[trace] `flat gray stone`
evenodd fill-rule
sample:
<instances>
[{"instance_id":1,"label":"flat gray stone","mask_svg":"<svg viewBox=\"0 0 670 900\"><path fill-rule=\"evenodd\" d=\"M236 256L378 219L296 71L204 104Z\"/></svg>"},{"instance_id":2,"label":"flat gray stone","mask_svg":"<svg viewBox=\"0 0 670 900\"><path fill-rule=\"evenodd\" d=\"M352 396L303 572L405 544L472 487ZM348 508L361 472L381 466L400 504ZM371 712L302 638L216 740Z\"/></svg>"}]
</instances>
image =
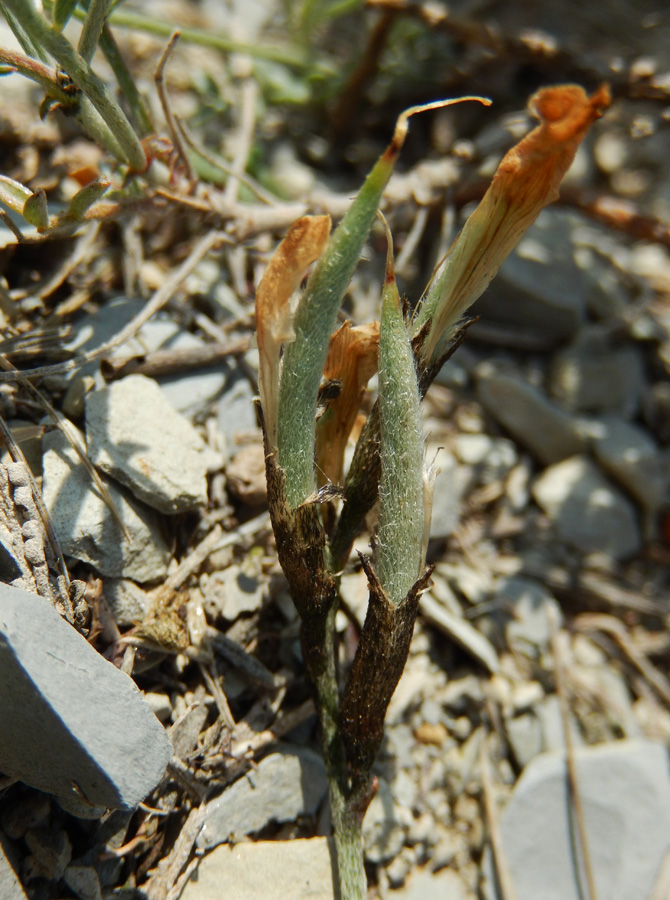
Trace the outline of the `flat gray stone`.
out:
<instances>
[{"instance_id":1,"label":"flat gray stone","mask_svg":"<svg viewBox=\"0 0 670 900\"><path fill-rule=\"evenodd\" d=\"M505 729L518 764L522 769L535 757L545 751L563 750L565 742L560 706L557 695L553 694L545 697L529 711L515 717L505 719ZM581 746L585 743L580 727L573 715L570 715L570 728L573 746Z\"/></svg>"},{"instance_id":2,"label":"flat gray stone","mask_svg":"<svg viewBox=\"0 0 670 900\"><path fill-rule=\"evenodd\" d=\"M144 620L151 610L152 606L152 598L131 579L111 578L104 578L104 598L108 608L117 625L124 627L130 627Z\"/></svg>"},{"instance_id":3,"label":"flat gray stone","mask_svg":"<svg viewBox=\"0 0 670 900\"><path fill-rule=\"evenodd\" d=\"M667 493L670 482L668 471L657 445L648 433L639 427L612 416L607 416L593 424L592 433L594 454L602 467L614 479L648 512L654 512L667 501Z\"/></svg>"},{"instance_id":4,"label":"flat gray stone","mask_svg":"<svg viewBox=\"0 0 670 900\"><path fill-rule=\"evenodd\" d=\"M430 539L445 539L451 535L459 521L461 500L467 481L470 477L470 472L458 464L453 455L448 451L435 445L428 445L426 449L426 459L428 463L435 466L438 471L434 483L430 535Z\"/></svg>"},{"instance_id":5,"label":"flat gray stone","mask_svg":"<svg viewBox=\"0 0 670 900\"><path fill-rule=\"evenodd\" d=\"M98 493L87 471L70 445L60 433L54 432L43 437L44 456L43 496L63 552L67 555L91 564L102 574L117 577L125 576L142 583L155 581L165 577L170 556L168 548L161 535L160 524L156 513L112 485L108 484L110 492L130 537L126 539L102 498Z\"/></svg>"},{"instance_id":6,"label":"flat gray stone","mask_svg":"<svg viewBox=\"0 0 670 900\"><path fill-rule=\"evenodd\" d=\"M192 421L201 416L216 399L225 388L227 377L226 367L220 364L188 372L184 372L170 376L161 376L156 379L173 409ZM160 350L172 349L177 350L194 349L206 346L207 342L196 335L182 330L175 322L175 335L162 342Z\"/></svg>"},{"instance_id":7,"label":"flat gray stone","mask_svg":"<svg viewBox=\"0 0 670 900\"><path fill-rule=\"evenodd\" d=\"M541 722L533 712L527 712L513 718L506 719L505 724L506 735L513 752L515 760L520 767L524 767L535 757L540 754L543 748Z\"/></svg>"},{"instance_id":8,"label":"flat gray stone","mask_svg":"<svg viewBox=\"0 0 670 900\"><path fill-rule=\"evenodd\" d=\"M637 346L613 347L606 335L601 334L596 328L585 329L574 343L555 355L549 373L549 390L563 408L570 412L581 412L599 414L616 413L627 418L633 417L639 408L645 385L644 368L641 351Z\"/></svg>"},{"instance_id":9,"label":"flat gray stone","mask_svg":"<svg viewBox=\"0 0 670 900\"><path fill-rule=\"evenodd\" d=\"M549 467L533 484L532 491L534 499L552 521L561 539L585 553L600 552L608 554L616 559L622 559L632 555L640 549L641 541L635 510L631 502L606 479L596 465L587 458L576 456Z\"/></svg>"},{"instance_id":10,"label":"flat gray stone","mask_svg":"<svg viewBox=\"0 0 670 900\"><path fill-rule=\"evenodd\" d=\"M635 740L576 749L577 775L597 893L608 900L648 900L656 877L670 845L670 783L667 751L661 744ZM537 756L524 771L500 820L500 830L503 848L518 900L581 900L586 889L574 858L574 818L570 810L564 753L551 753ZM484 868L487 874L486 895L490 900L499 897L491 882L491 860L489 856Z\"/></svg>"},{"instance_id":11,"label":"flat gray stone","mask_svg":"<svg viewBox=\"0 0 670 900\"><path fill-rule=\"evenodd\" d=\"M299 747L287 747L281 752L273 753L263 759L258 766L234 783L219 796L207 804L205 823L196 843L201 849L210 849L219 844L257 832L272 821L280 823L292 821L301 816L311 816L316 812L327 790L324 764L320 757L310 749Z\"/></svg>"},{"instance_id":12,"label":"flat gray stone","mask_svg":"<svg viewBox=\"0 0 670 900\"><path fill-rule=\"evenodd\" d=\"M85 802L88 806L131 809L147 796L161 780L172 752L169 739L131 679L106 660L42 598L22 590L0 584L0 742L0 770L36 788L55 794L67 808L71 801Z\"/></svg>"},{"instance_id":13,"label":"flat gray stone","mask_svg":"<svg viewBox=\"0 0 670 900\"><path fill-rule=\"evenodd\" d=\"M234 846L228 845L219 846L202 858L186 885L181 896L182 900L221 900L222 896L247 900L335 900L337 895L333 882L334 860L334 847L331 839L318 837L306 840L244 842Z\"/></svg>"},{"instance_id":14,"label":"flat gray stone","mask_svg":"<svg viewBox=\"0 0 670 900\"><path fill-rule=\"evenodd\" d=\"M584 321L586 310L587 289L581 272L574 261L571 241L572 225L570 216L559 210L548 209L542 212L529 232L522 239L503 264L491 287L475 304L474 313L482 316L483 324L494 322L510 327L525 334L538 335L551 344L561 343L573 335Z\"/></svg>"},{"instance_id":15,"label":"flat gray stone","mask_svg":"<svg viewBox=\"0 0 670 900\"><path fill-rule=\"evenodd\" d=\"M518 456L514 443L506 438L496 438L480 433L459 433L454 440L454 452L458 459L467 466L477 467L479 479L485 483L505 477L518 460Z\"/></svg>"},{"instance_id":16,"label":"flat gray stone","mask_svg":"<svg viewBox=\"0 0 670 900\"><path fill-rule=\"evenodd\" d=\"M217 614L230 621L234 621L241 615L260 609L265 588L259 575L245 570L241 565L233 564L225 569L202 577L200 583L206 606Z\"/></svg>"},{"instance_id":17,"label":"flat gray stone","mask_svg":"<svg viewBox=\"0 0 670 900\"><path fill-rule=\"evenodd\" d=\"M175 410L191 418L197 416L223 389L227 378L225 366L212 366L205 369L157 379L165 391L165 395ZM67 347L80 353L90 352L115 336L143 309L145 303L121 296L107 303L96 312L86 317ZM164 312L159 312L125 343L111 351L110 358L141 356L158 350L179 349L202 346L205 342L196 335L186 332ZM92 376L98 388L103 388L105 383L100 371L99 361L95 360L72 375L72 381L80 381L85 376Z\"/></svg>"},{"instance_id":18,"label":"flat gray stone","mask_svg":"<svg viewBox=\"0 0 670 900\"><path fill-rule=\"evenodd\" d=\"M102 900L102 893L99 879L96 871L92 866L78 865L69 865L64 872L63 879L80 900Z\"/></svg>"},{"instance_id":19,"label":"flat gray stone","mask_svg":"<svg viewBox=\"0 0 670 900\"><path fill-rule=\"evenodd\" d=\"M373 863L387 862L393 859L399 854L405 843L406 828L401 819L399 808L395 803L389 784L382 778L378 778L379 784L378 789L369 806L363 822L363 840L366 859Z\"/></svg>"},{"instance_id":20,"label":"flat gray stone","mask_svg":"<svg viewBox=\"0 0 670 900\"><path fill-rule=\"evenodd\" d=\"M226 453L228 457L233 457L239 448L237 436L255 431L258 427L258 421L253 402L255 394L247 378L238 370L231 369L224 389L217 402L216 410L218 431L224 436Z\"/></svg>"},{"instance_id":21,"label":"flat gray stone","mask_svg":"<svg viewBox=\"0 0 670 900\"><path fill-rule=\"evenodd\" d=\"M551 633L550 615L552 610L557 622L563 621L559 605L553 596L539 583L528 578L518 577L511 577L500 580L497 587L497 598L501 603L502 608L509 613L509 618L505 626L505 634L509 648L532 658L537 658L548 649Z\"/></svg>"},{"instance_id":22,"label":"flat gray stone","mask_svg":"<svg viewBox=\"0 0 670 900\"><path fill-rule=\"evenodd\" d=\"M425 869L421 869L413 874L405 886L389 895L392 900L470 900L473 896L461 878L456 872L446 869L433 873Z\"/></svg>"},{"instance_id":23,"label":"flat gray stone","mask_svg":"<svg viewBox=\"0 0 670 900\"><path fill-rule=\"evenodd\" d=\"M217 464L216 454L210 451L191 424L174 410L155 381L142 375L132 375L113 383L105 389L89 394L86 400L86 427L88 453L94 465L128 487L136 497L148 505L165 513L179 513L207 504L207 470Z\"/></svg>"},{"instance_id":24,"label":"flat gray stone","mask_svg":"<svg viewBox=\"0 0 670 900\"><path fill-rule=\"evenodd\" d=\"M555 404L539 390L515 375L507 374L492 364L487 363L477 367L477 397L489 414L511 434L516 440L536 458L545 465L555 463L585 450L586 440L573 417Z\"/></svg>"}]
</instances>

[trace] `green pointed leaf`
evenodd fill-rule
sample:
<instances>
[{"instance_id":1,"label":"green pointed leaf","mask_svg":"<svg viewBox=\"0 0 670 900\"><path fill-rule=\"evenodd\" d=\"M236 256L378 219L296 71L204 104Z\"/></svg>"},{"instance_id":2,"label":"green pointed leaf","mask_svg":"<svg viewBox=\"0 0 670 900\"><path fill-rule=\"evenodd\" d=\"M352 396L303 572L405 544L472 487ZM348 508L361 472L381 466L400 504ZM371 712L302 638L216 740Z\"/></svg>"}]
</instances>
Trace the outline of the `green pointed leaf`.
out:
<instances>
[{"instance_id":1,"label":"green pointed leaf","mask_svg":"<svg viewBox=\"0 0 670 900\"><path fill-rule=\"evenodd\" d=\"M44 190L40 188L32 194L26 201L23 208L23 216L28 223L38 228L42 229L48 227L49 221L49 215L46 194Z\"/></svg>"},{"instance_id":2,"label":"green pointed leaf","mask_svg":"<svg viewBox=\"0 0 670 900\"><path fill-rule=\"evenodd\" d=\"M383 291L379 346L379 393L381 474L379 489L380 503L378 535L375 558L375 567L380 583L393 604L401 604L419 577L422 564L424 528L424 447L419 392L413 352L403 317L400 299L394 275L391 238L388 232L389 247L386 278Z\"/></svg>"},{"instance_id":3,"label":"green pointed leaf","mask_svg":"<svg viewBox=\"0 0 670 900\"><path fill-rule=\"evenodd\" d=\"M5 176L0 176L0 201L10 209L22 215L26 203L32 195L32 191L21 183Z\"/></svg>"},{"instance_id":4,"label":"green pointed leaf","mask_svg":"<svg viewBox=\"0 0 670 900\"><path fill-rule=\"evenodd\" d=\"M97 179L79 190L71 199L65 216L76 221L82 218L90 207L102 197L109 187L111 183L108 179Z\"/></svg>"}]
</instances>

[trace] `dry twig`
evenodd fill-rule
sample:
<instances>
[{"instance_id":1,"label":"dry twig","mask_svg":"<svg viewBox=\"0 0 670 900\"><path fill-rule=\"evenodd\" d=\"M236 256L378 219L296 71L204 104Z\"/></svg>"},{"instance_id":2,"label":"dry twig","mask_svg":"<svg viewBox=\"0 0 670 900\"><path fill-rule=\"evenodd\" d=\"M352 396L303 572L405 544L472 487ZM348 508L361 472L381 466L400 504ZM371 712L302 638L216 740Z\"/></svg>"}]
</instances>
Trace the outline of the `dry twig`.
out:
<instances>
[{"instance_id":1,"label":"dry twig","mask_svg":"<svg viewBox=\"0 0 670 900\"><path fill-rule=\"evenodd\" d=\"M494 860L496 872L501 893L501 900L517 900L516 892L502 842L499 825L498 812L494 795L493 783L490 769L491 765L489 750L489 736L487 731L480 746L480 761L483 797L490 842Z\"/></svg>"},{"instance_id":2,"label":"dry twig","mask_svg":"<svg viewBox=\"0 0 670 900\"><path fill-rule=\"evenodd\" d=\"M175 30L172 34L159 59L154 75L154 81L174 147L184 167L188 181L194 186L195 181L193 172L187 152L183 142L181 132L177 126L165 85L164 78L164 73L167 62L180 37L180 30Z\"/></svg>"},{"instance_id":3,"label":"dry twig","mask_svg":"<svg viewBox=\"0 0 670 900\"><path fill-rule=\"evenodd\" d=\"M548 608L548 614L551 631L551 644L554 657L556 691L559 700L566 752L566 760L569 783L587 886L590 900L598 900L590 852L576 764L571 730L569 702L565 680L564 660L556 614L552 606Z\"/></svg>"}]
</instances>

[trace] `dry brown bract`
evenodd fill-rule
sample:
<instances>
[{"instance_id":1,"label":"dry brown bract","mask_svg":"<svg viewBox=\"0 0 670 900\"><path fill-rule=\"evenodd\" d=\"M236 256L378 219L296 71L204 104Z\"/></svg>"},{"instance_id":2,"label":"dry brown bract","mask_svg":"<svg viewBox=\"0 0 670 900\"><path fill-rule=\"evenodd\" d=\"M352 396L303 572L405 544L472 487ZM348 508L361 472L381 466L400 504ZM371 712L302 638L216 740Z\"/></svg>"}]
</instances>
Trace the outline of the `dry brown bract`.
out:
<instances>
[{"instance_id":1,"label":"dry brown bract","mask_svg":"<svg viewBox=\"0 0 670 900\"><path fill-rule=\"evenodd\" d=\"M427 356L432 357L438 344L487 287L508 255L545 206L559 198L558 189L590 125L601 116L610 103L609 88L604 84L590 98L580 86L564 85L540 90L529 101L529 110L540 120L540 124L504 156L489 188L452 247L447 263L449 289L436 309L428 340Z\"/></svg>"}]
</instances>

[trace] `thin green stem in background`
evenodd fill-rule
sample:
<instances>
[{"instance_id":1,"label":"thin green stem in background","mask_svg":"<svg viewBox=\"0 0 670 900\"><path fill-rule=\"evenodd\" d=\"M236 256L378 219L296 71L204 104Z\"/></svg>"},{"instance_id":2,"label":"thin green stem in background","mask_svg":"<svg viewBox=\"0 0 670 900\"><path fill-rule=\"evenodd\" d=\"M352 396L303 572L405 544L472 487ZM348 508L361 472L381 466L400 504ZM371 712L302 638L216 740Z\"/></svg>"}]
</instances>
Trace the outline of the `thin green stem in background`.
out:
<instances>
[{"instance_id":1,"label":"thin green stem in background","mask_svg":"<svg viewBox=\"0 0 670 900\"><path fill-rule=\"evenodd\" d=\"M114 0L90 0L80 36L77 49L80 55L87 63L91 62L97 48L99 40L112 4Z\"/></svg>"},{"instance_id":2,"label":"thin green stem in background","mask_svg":"<svg viewBox=\"0 0 670 900\"><path fill-rule=\"evenodd\" d=\"M45 63L49 62L48 57L39 43L35 43L23 27L21 21L9 10L3 1L0 5L0 10L5 18L9 26L25 53L30 56Z\"/></svg>"},{"instance_id":3,"label":"thin green stem in background","mask_svg":"<svg viewBox=\"0 0 670 900\"><path fill-rule=\"evenodd\" d=\"M313 63L305 58L303 54L282 48L258 44L247 44L235 41L228 37L216 32L208 32L190 28L180 29L182 42L211 47L226 53L243 53L257 59L263 59L302 69L315 67ZM162 37L169 38L175 29L172 23L158 20L136 13L123 10L115 10L110 17L109 22L116 27L128 28ZM329 74L332 70L323 64L317 64L316 69L324 74Z\"/></svg>"},{"instance_id":4,"label":"thin green stem in background","mask_svg":"<svg viewBox=\"0 0 670 900\"><path fill-rule=\"evenodd\" d=\"M113 71L119 86L127 102L140 133L144 136L152 134L155 130L147 104L138 89L135 80L127 66L112 32L108 25L104 26L100 39L100 47Z\"/></svg>"},{"instance_id":5,"label":"thin green stem in background","mask_svg":"<svg viewBox=\"0 0 670 900\"><path fill-rule=\"evenodd\" d=\"M134 78L125 61L109 25L105 22L99 37L99 46L113 71L120 89L134 118L134 123L138 128L141 135L148 136L155 131L147 105L140 93ZM85 9L89 8L91 0L83 0L83 5ZM84 26L88 19L87 15L84 19Z\"/></svg>"}]
</instances>

